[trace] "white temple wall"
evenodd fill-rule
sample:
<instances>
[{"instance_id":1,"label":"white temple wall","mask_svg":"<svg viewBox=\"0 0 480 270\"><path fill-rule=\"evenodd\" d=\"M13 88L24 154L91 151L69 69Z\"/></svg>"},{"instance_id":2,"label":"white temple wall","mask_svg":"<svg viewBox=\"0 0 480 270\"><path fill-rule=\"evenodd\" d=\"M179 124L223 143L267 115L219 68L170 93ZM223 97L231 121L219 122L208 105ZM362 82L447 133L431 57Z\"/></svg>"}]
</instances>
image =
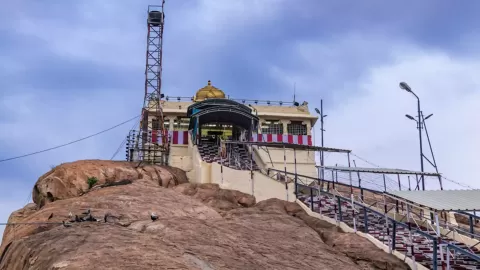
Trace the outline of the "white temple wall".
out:
<instances>
[{"instance_id":1,"label":"white temple wall","mask_svg":"<svg viewBox=\"0 0 480 270\"><path fill-rule=\"evenodd\" d=\"M256 160L261 159L257 163L262 169L267 170L268 168L280 170L284 171L284 149L268 147L268 152L263 148L258 148L254 147L255 151ZM297 174L318 178L318 173L315 164L315 155L314 151L299 150L295 150L296 154ZM287 172L295 173L295 168L294 151L290 149L285 149L286 159L286 164Z\"/></svg>"},{"instance_id":2,"label":"white temple wall","mask_svg":"<svg viewBox=\"0 0 480 270\"><path fill-rule=\"evenodd\" d=\"M292 183L288 184L288 190L286 189L284 184L258 172L253 172L253 180L251 177L251 171L244 171L236 170L226 167L221 168L222 166L217 163L211 163L211 183L216 183L222 188L236 190L255 196L257 202L272 198L277 198L283 200L287 200L287 191L288 193L288 200L292 202L296 200L294 193L294 184Z\"/></svg>"}]
</instances>

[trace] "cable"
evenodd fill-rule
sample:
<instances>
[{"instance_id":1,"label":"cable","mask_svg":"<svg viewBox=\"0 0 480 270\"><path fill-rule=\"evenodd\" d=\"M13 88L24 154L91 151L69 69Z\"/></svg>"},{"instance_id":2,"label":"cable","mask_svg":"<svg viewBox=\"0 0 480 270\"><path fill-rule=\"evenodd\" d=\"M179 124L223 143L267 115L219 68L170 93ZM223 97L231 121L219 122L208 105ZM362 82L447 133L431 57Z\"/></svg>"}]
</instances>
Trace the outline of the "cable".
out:
<instances>
[{"instance_id":1,"label":"cable","mask_svg":"<svg viewBox=\"0 0 480 270\"><path fill-rule=\"evenodd\" d=\"M133 118L132 118L114 126L96 133L79 139L74 141L73 141L60 145L46 149L23 155L9 158L0 160L0 163L3 162L21 158L34 155L45 152L60 148L66 146L82 141L87 139L101 134L116 128L129 122L141 116L139 115L138 115Z\"/></svg>"},{"instance_id":2,"label":"cable","mask_svg":"<svg viewBox=\"0 0 480 270\"><path fill-rule=\"evenodd\" d=\"M444 176L441 176L441 178L448 181L458 185L465 188L474 189L476 189L471 186L470 186L467 184L455 181ZM367 160L362 158L357 155L353 154L355 153L350 153L354 156L369 164L373 166L375 166L379 168L380 166L377 165L368 161ZM387 177L388 179L388 176Z\"/></svg>"},{"instance_id":3,"label":"cable","mask_svg":"<svg viewBox=\"0 0 480 270\"><path fill-rule=\"evenodd\" d=\"M477 189L473 187L466 184L461 183L450 179L443 176L442 175L442 179L446 180L455 184L459 185L459 186L471 189Z\"/></svg>"},{"instance_id":4,"label":"cable","mask_svg":"<svg viewBox=\"0 0 480 270\"><path fill-rule=\"evenodd\" d=\"M134 129L135 127L136 126L141 124L142 118L140 118L139 121L134 123L127 133L127 134L122 141L119 146L110 159L111 160L113 160L119 152L123 147L127 141L128 133L129 135L130 131ZM152 108L153 108L155 104L153 104L146 108L147 112L148 111ZM138 136L140 136L140 133L138 133Z\"/></svg>"},{"instance_id":5,"label":"cable","mask_svg":"<svg viewBox=\"0 0 480 270\"><path fill-rule=\"evenodd\" d=\"M137 124L140 125L142 118L140 118L138 122L135 122L133 126L130 129L119 146L110 159L111 160L113 160L127 141L127 137L131 129L132 131ZM149 110L154 106L152 105L148 107L147 110ZM143 108L145 102L142 105Z\"/></svg>"},{"instance_id":6,"label":"cable","mask_svg":"<svg viewBox=\"0 0 480 270\"><path fill-rule=\"evenodd\" d=\"M364 159L361 157L360 157L352 152L351 153L352 155L369 164L370 165L374 166L378 168L380 168L380 166L370 162L368 160Z\"/></svg>"},{"instance_id":7,"label":"cable","mask_svg":"<svg viewBox=\"0 0 480 270\"><path fill-rule=\"evenodd\" d=\"M36 225L53 224L63 224L63 222L14 222L10 223L6 222L8 223L0 223L0 225L8 226L9 225Z\"/></svg>"},{"instance_id":8,"label":"cable","mask_svg":"<svg viewBox=\"0 0 480 270\"><path fill-rule=\"evenodd\" d=\"M110 159L111 160L113 160L115 157L123 147L127 141L128 132L126 137L125 135L125 137L119 146ZM140 121L136 122L134 122L133 126L130 128L129 133L131 129L132 131L133 129L136 125L140 123L141 120L140 118Z\"/></svg>"}]
</instances>

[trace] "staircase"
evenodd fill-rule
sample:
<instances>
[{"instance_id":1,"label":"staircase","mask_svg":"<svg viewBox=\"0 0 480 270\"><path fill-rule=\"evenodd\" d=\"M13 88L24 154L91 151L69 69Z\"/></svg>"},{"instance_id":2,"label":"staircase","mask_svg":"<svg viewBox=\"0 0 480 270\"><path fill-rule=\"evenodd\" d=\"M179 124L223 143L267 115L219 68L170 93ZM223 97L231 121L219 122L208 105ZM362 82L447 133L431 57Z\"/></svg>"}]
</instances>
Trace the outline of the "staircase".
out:
<instances>
[{"instance_id":1,"label":"staircase","mask_svg":"<svg viewBox=\"0 0 480 270\"><path fill-rule=\"evenodd\" d=\"M238 145L228 145L227 152L227 157L223 159L219 154L219 147L213 143L204 142L198 146L198 150L201 156L202 160L208 163L215 162L227 167L237 170L250 170L251 166L253 170L260 170L254 160L251 159L250 154L248 150Z\"/></svg>"},{"instance_id":2,"label":"staircase","mask_svg":"<svg viewBox=\"0 0 480 270\"><path fill-rule=\"evenodd\" d=\"M448 264L451 269L480 269L480 252L476 247L470 248L464 244L443 236L438 237L434 230L418 225L414 222L395 222L384 214L361 204L357 203L352 204L349 199L331 194L322 192L320 196L306 195L298 195L298 199L305 203L313 211L345 223L349 226L359 231L367 233L371 235L386 245L402 253L428 268L435 269L434 264L434 250L437 249L437 266L439 269ZM445 245L450 244L453 248L449 249L449 259L447 257Z\"/></svg>"}]
</instances>

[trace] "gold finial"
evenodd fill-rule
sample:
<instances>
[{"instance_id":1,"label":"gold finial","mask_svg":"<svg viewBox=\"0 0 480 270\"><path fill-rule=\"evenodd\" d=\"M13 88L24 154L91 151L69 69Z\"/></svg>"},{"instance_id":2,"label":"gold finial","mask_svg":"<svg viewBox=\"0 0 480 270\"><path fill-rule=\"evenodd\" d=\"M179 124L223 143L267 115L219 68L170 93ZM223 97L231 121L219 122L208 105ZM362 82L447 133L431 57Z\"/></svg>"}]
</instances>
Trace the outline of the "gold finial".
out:
<instances>
[{"instance_id":1,"label":"gold finial","mask_svg":"<svg viewBox=\"0 0 480 270\"><path fill-rule=\"evenodd\" d=\"M225 95L223 91L215 87L211 84L211 80L208 80L207 86L204 87L198 90L194 98L194 101L199 101L204 100L207 98L225 98Z\"/></svg>"}]
</instances>

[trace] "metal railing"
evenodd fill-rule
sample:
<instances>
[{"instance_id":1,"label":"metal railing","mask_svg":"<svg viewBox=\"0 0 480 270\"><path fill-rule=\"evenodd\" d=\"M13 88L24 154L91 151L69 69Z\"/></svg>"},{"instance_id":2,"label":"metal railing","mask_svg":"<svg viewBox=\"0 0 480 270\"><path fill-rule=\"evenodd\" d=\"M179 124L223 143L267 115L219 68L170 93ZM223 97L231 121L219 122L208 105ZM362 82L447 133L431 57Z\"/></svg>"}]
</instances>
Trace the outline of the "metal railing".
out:
<instances>
[{"instance_id":1,"label":"metal railing","mask_svg":"<svg viewBox=\"0 0 480 270\"><path fill-rule=\"evenodd\" d=\"M431 265L433 269L438 269L438 262L449 265L444 259L442 247L446 247L454 250L464 256L476 261L480 264L480 256L476 255L474 251L467 247L468 251L456 245L455 241L451 242L437 235L436 229L432 224L431 220L425 220L419 224L415 218L408 218L408 223L401 222L387 215L388 209L383 213L379 212L360 202L355 201L350 198L345 197L339 192L335 190L328 192L320 188L301 184L297 180L296 186L308 191L306 196L311 198L310 209L315 212L314 197L315 194L321 194L326 196L337 202L334 209L336 221L346 222L348 226L352 225L355 231L358 223L365 233L370 233L369 229L376 226L369 226L369 223L374 222L379 227L383 227L386 232L387 240L383 239L378 239L389 246L389 251L396 250L397 239L396 235L398 231L397 228L402 227L409 231L409 237L412 243L403 243L408 247L404 255L410 257L415 261L415 251L412 239L420 236L425 238L421 244L427 245L432 247L432 252ZM349 215L347 211L342 211L343 205L349 205L353 214ZM363 223L356 216L363 210ZM300 189L296 187L296 196L299 197L298 191ZM407 250L410 244L410 251ZM356 212L356 208L361 209ZM349 220L346 220L347 216Z\"/></svg>"},{"instance_id":2,"label":"metal railing","mask_svg":"<svg viewBox=\"0 0 480 270\"><path fill-rule=\"evenodd\" d=\"M276 101L270 100L248 99L244 99L232 98L228 97L226 98L243 104L258 105L265 105L269 106L273 105L278 106L290 106L298 104L292 101ZM194 97L171 96L166 96L165 99L167 101L175 101L179 102L184 101L189 101L193 102L194 101Z\"/></svg>"}]
</instances>

